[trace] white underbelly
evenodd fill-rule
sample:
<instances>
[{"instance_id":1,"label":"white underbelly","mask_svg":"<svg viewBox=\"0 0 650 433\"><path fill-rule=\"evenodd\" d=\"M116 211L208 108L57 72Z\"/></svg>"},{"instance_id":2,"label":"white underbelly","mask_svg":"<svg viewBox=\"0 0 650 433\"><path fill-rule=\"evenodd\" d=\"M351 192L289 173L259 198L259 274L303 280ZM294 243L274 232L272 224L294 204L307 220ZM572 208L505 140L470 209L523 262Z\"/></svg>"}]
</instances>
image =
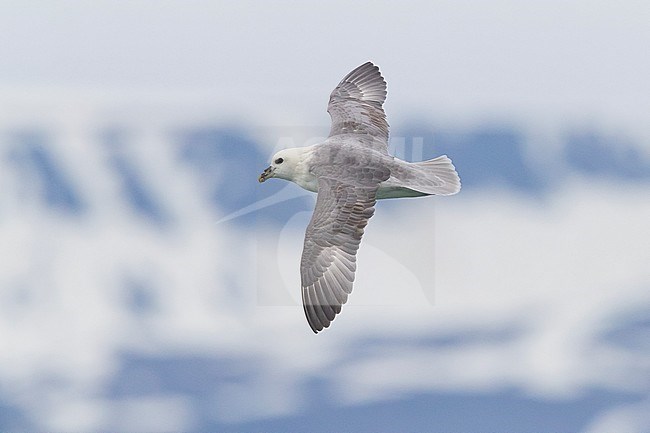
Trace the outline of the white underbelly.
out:
<instances>
[{"instance_id":1,"label":"white underbelly","mask_svg":"<svg viewBox=\"0 0 650 433\"><path fill-rule=\"evenodd\" d=\"M429 194L421 192L401 186L395 179L391 178L381 183L377 193L377 200L382 199L399 198L424 196ZM314 176L305 176L295 181L299 186L311 192L318 192L318 179Z\"/></svg>"},{"instance_id":2,"label":"white underbelly","mask_svg":"<svg viewBox=\"0 0 650 433\"><path fill-rule=\"evenodd\" d=\"M388 181L381 183L377 195L377 200L384 199L397 198L416 197L428 195L428 194L417 191L404 187L398 186Z\"/></svg>"}]
</instances>

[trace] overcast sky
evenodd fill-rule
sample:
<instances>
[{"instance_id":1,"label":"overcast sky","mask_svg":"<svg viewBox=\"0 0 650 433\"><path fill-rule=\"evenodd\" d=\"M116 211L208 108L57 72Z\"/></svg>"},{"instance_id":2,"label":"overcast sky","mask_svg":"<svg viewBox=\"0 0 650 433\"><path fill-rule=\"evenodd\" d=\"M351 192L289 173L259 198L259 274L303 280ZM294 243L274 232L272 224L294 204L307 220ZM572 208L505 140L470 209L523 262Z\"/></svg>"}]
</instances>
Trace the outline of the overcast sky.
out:
<instances>
[{"instance_id":1,"label":"overcast sky","mask_svg":"<svg viewBox=\"0 0 650 433\"><path fill-rule=\"evenodd\" d=\"M563 119L601 123L616 128L644 130L650 123L650 55L650 3L643 1L519 1L347 2L297 2L135 1L131 2L98 1L0 1L0 93L4 98L46 95L51 91L64 96L91 91L118 97L161 95L171 101L173 95L189 95L237 116L266 115L306 123L328 122L324 112L328 94L345 73L368 59L379 64L389 84L389 97L386 108L393 123L413 114L457 118L508 117Z\"/></svg>"}]
</instances>

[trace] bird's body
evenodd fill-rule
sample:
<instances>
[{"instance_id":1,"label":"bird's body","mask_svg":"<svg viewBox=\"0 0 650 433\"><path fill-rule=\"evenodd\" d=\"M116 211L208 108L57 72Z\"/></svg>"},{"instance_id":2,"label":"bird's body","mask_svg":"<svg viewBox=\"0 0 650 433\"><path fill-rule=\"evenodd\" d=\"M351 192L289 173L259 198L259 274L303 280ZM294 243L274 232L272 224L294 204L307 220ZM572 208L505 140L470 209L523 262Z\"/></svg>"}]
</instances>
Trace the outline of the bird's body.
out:
<instances>
[{"instance_id":1,"label":"bird's body","mask_svg":"<svg viewBox=\"0 0 650 433\"><path fill-rule=\"evenodd\" d=\"M383 166L387 166L391 174L389 178L380 182L376 198L379 199L416 197L430 195L449 195L455 193L456 183L458 178L450 159L445 156L422 162L412 163L369 149L365 149L351 137L349 142L342 142L338 139L329 139L322 143L306 147L286 149L277 153L274 158L283 158L283 169L281 174L276 173L275 177L294 182L302 188L311 192L318 192L318 178L311 169L311 161L314 156L319 160L330 159L329 155L336 152L338 157L329 161L331 165L350 163L361 165L365 161L359 161L359 148L364 149L363 155L366 160L370 159L376 161ZM441 184L439 180L443 178L448 181ZM322 157L323 153L328 155L327 159Z\"/></svg>"},{"instance_id":2,"label":"bird's body","mask_svg":"<svg viewBox=\"0 0 650 433\"><path fill-rule=\"evenodd\" d=\"M386 85L377 67L368 61L346 76L331 94L328 110L332 118L330 136L322 143L307 147L281 150L274 155L271 165L260 176L260 183L271 177L292 181L306 190L318 193L315 210L306 232L301 265L301 275L303 306L310 326L315 333L328 327L351 293L356 269L356 254L367 222L374 213L375 201L381 199L454 194L460 190L460 180L450 159L444 155L428 161L412 163L398 159L388 154L388 126L382 106L386 95Z\"/></svg>"}]
</instances>

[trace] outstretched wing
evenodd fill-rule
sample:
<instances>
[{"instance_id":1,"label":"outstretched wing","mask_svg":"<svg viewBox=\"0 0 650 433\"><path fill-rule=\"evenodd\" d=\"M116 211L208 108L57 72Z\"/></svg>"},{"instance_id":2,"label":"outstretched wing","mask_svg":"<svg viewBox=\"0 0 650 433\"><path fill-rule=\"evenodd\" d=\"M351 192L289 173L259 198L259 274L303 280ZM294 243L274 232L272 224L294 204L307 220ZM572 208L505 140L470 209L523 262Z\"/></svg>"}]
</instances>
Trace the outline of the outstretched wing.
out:
<instances>
[{"instance_id":1,"label":"outstretched wing","mask_svg":"<svg viewBox=\"0 0 650 433\"><path fill-rule=\"evenodd\" d=\"M388 125L382 105L386 97L386 84L377 66L369 61L347 74L330 95L328 110L332 123L329 137L345 134L357 134L370 136L372 140L363 140L373 148L387 154L388 134Z\"/></svg>"},{"instance_id":2,"label":"outstretched wing","mask_svg":"<svg viewBox=\"0 0 650 433\"><path fill-rule=\"evenodd\" d=\"M375 198L378 186L356 186L329 178L319 178L318 195L314 213L306 231L301 263L302 300L305 313L311 329L316 333L329 326L341 309L352 289L356 268L356 254L367 222L374 212Z\"/></svg>"}]
</instances>

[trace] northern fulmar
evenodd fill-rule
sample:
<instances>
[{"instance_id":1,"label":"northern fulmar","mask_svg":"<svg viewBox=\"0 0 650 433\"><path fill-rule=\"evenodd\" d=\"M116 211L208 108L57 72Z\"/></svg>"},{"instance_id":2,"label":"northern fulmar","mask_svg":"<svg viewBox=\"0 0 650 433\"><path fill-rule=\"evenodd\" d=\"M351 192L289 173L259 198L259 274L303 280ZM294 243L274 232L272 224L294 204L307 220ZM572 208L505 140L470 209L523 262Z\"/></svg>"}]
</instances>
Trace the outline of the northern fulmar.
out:
<instances>
[{"instance_id":1,"label":"northern fulmar","mask_svg":"<svg viewBox=\"0 0 650 433\"><path fill-rule=\"evenodd\" d=\"M317 193L316 205L310 222L306 230L300 268L303 306L307 321L315 334L329 326L352 291L356 268L356 255L365 228L374 211L375 201L379 199L457 194L461 187L460 179L450 159L445 155L430 160L412 163L395 158L388 153L389 126L382 106L386 97L386 84L377 66L368 61L347 74L331 93L327 110L331 117L331 129L327 140L315 145L281 150L272 157L271 165L259 176L259 183L271 178L289 180L309 191Z\"/></svg>"}]
</instances>

